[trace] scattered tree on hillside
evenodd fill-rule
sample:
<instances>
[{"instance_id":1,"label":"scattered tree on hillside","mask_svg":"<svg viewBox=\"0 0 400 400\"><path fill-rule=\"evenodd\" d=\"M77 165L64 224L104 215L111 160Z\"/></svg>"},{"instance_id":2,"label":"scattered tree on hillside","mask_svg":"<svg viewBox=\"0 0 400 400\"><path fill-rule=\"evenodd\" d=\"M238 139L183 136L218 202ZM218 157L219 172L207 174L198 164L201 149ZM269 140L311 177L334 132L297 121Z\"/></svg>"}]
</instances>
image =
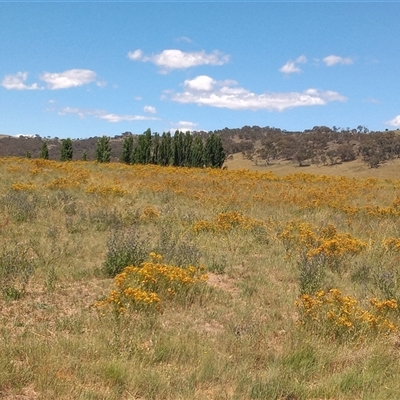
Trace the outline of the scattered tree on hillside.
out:
<instances>
[{"instance_id":1,"label":"scattered tree on hillside","mask_svg":"<svg viewBox=\"0 0 400 400\"><path fill-rule=\"evenodd\" d=\"M69 138L65 139L62 139L61 143L60 156L60 161L71 161L73 157L73 153L72 140Z\"/></svg>"},{"instance_id":2,"label":"scattered tree on hillside","mask_svg":"<svg viewBox=\"0 0 400 400\"><path fill-rule=\"evenodd\" d=\"M42 146L40 154L40 158L48 160L49 158L49 153L48 146L46 141L45 140L42 144Z\"/></svg>"}]
</instances>

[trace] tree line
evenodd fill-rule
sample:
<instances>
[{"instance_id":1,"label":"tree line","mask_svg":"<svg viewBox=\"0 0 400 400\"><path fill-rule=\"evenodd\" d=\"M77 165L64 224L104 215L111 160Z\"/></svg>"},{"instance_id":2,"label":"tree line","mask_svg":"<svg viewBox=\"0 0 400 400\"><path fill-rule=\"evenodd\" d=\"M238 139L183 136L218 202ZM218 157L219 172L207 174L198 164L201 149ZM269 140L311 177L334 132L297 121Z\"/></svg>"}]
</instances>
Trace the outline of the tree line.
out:
<instances>
[{"instance_id":1,"label":"tree line","mask_svg":"<svg viewBox=\"0 0 400 400\"><path fill-rule=\"evenodd\" d=\"M220 136L214 133L210 133L205 140L199 135L193 135L189 132L176 131L174 135L169 132L165 132L161 135L157 133L152 134L151 129L147 129L144 133L136 137L130 133L124 136L122 150L120 157L120 161L127 164L152 164L166 166L203 167L221 168L225 160L225 153ZM111 161L111 141L109 136L103 136L97 140L96 147L96 160L101 163L107 163ZM70 161L73 157L73 141L68 138L61 140L60 157L60 161ZM46 141L43 141L40 154L40 158L49 159L49 149ZM82 160L87 160L87 155L85 150L82 155Z\"/></svg>"}]
</instances>

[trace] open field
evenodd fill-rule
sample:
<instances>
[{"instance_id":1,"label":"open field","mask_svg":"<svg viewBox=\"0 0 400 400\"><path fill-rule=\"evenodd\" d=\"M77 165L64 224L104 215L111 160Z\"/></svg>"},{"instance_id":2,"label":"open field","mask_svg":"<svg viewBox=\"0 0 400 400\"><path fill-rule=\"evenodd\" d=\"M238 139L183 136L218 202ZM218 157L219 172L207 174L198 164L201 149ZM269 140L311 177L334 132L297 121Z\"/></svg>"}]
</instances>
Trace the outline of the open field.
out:
<instances>
[{"instance_id":1,"label":"open field","mask_svg":"<svg viewBox=\"0 0 400 400\"><path fill-rule=\"evenodd\" d=\"M400 395L400 317L397 304L400 300L400 180L388 164L371 171L359 163L338 165L344 173L328 173L337 167L307 167L285 170L288 166L257 167L266 173L238 169L239 158L229 161L227 170L174 168L148 165L99 164L92 162L58 162L35 159L0 158L0 397L4 399L291 399L398 399ZM313 175L316 168L324 174Z\"/></svg>"}]
</instances>

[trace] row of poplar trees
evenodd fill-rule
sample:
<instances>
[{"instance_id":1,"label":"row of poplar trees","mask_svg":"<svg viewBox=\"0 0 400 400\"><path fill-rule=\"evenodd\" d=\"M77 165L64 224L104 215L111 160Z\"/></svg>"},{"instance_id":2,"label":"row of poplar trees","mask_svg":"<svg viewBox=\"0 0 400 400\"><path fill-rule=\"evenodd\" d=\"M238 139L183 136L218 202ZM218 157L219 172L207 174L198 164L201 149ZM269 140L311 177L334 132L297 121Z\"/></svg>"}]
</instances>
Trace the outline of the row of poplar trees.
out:
<instances>
[{"instance_id":1,"label":"row of poplar trees","mask_svg":"<svg viewBox=\"0 0 400 400\"><path fill-rule=\"evenodd\" d=\"M121 157L121 161L128 164L153 164L165 166L169 165L173 166L202 167L221 168L225 160L225 154L220 136L210 132L204 144L201 135L194 136L189 132L176 131L173 137L170 132L164 132L161 136L156 132L153 136L149 128L143 134L138 136L136 145L132 134L124 138L123 148Z\"/></svg>"},{"instance_id":2,"label":"row of poplar trees","mask_svg":"<svg viewBox=\"0 0 400 400\"><path fill-rule=\"evenodd\" d=\"M133 134L124 137L123 148L120 161L129 164L155 164L165 166L170 165L174 166L201 167L221 168L225 160L225 154L220 136L210 132L204 144L201 135L194 136L189 132L184 133L177 130L172 137L170 132L164 132L161 136L157 133L152 135L150 128L142 134L138 136L135 144ZM109 137L103 136L97 141L96 148L96 160L101 163L110 162L111 158L111 146ZM60 161L67 161L72 160L73 152L71 139L63 139L61 143L60 156ZM46 159L50 158L47 143L43 141L40 157ZM86 160L86 152L84 152L83 159Z\"/></svg>"}]
</instances>

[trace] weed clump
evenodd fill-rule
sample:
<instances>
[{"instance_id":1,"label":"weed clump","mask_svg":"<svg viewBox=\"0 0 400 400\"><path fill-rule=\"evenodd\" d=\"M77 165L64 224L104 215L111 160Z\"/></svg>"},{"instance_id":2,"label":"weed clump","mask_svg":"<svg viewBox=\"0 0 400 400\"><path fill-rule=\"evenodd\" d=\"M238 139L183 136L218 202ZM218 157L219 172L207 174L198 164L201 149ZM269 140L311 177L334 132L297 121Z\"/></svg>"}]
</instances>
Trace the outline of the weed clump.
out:
<instances>
[{"instance_id":1,"label":"weed clump","mask_svg":"<svg viewBox=\"0 0 400 400\"><path fill-rule=\"evenodd\" d=\"M5 194L2 200L3 205L8 215L16 222L20 223L30 221L36 218L38 205L38 196L34 193L30 193L26 191L22 190L11 190Z\"/></svg>"},{"instance_id":2,"label":"weed clump","mask_svg":"<svg viewBox=\"0 0 400 400\"><path fill-rule=\"evenodd\" d=\"M300 318L298 324L318 336L335 340L342 341L347 339L351 340L358 339L363 340L367 337L375 337L380 334L389 334L398 331L398 326L391 320L396 316L392 314L397 311L398 307L397 300L391 299L382 301L375 298L370 299L368 308L362 308L354 297L344 295L336 288L326 292L322 289L313 295L303 294L295 303L300 313Z\"/></svg>"},{"instance_id":3,"label":"weed clump","mask_svg":"<svg viewBox=\"0 0 400 400\"><path fill-rule=\"evenodd\" d=\"M147 252L145 241L140 239L135 226L132 226L127 228L123 228L119 227L112 229L109 235L107 245L107 252L106 259L103 265L103 270L108 276L113 277L122 272L124 268L130 265L140 265L145 260Z\"/></svg>"},{"instance_id":4,"label":"weed clump","mask_svg":"<svg viewBox=\"0 0 400 400\"><path fill-rule=\"evenodd\" d=\"M35 263L31 248L24 244L15 242L3 248L0 254L0 289L2 293L7 299L16 300L22 297L24 294L28 283L35 270Z\"/></svg>"},{"instance_id":5,"label":"weed clump","mask_svg":"<svg viewBox=\"0 0 400 400\"><path fill-rule=\"evenodd\" d=\"M206 281L207 277L203 267L197 268L192 266L182 267L162 263L162 256L155 253L150 253L150 260L142 263L138 266L132 265L124 268L122 272L116 275L114 279L115 289L111 290L110 294L105 300L97 302L94 306L101 308L108 306L115 314L122 314L129 310L142 311L151 311L160 310L161 302L169 299L176 298L184 299L190 290Z\"/></svg>"}]
</instances>

